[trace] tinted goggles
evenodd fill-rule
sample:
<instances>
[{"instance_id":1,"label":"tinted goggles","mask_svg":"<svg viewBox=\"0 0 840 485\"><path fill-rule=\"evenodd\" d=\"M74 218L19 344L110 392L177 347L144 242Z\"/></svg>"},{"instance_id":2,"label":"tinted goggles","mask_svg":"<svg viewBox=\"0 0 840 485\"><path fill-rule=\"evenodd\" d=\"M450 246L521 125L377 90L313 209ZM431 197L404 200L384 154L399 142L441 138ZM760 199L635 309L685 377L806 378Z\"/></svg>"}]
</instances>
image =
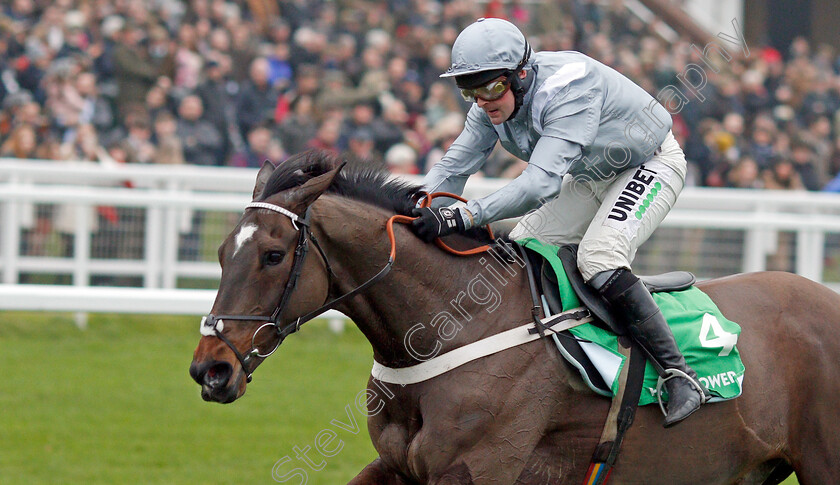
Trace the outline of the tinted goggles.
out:
<instances>
[{"instance_id":1,"label":"tinted goggles","mask_svg":"<svg viewBox=\"0 0 840 485\"><path fill-rule=\"evenodd\" d=\"M492 81L482 86L468 89L461 89L460 92L463 98L469 102L474 102L478 98L488 101L494 101L500 99L508 90L510 86L509 78L505 77L504 79Z\"/></svg>"}]
</instances>

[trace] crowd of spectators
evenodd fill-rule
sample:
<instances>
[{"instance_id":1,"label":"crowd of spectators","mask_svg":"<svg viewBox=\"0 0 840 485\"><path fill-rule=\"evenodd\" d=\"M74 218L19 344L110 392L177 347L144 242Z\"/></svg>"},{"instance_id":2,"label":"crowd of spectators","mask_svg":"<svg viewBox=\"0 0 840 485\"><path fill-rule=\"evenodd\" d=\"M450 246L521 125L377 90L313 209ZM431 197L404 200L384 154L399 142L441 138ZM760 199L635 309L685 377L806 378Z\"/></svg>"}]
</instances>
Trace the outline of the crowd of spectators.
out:
<instances>
[{"instance_id":1,"label":"crowd of spectators","mask_svg":"<svg viewBox=\"0 0 840 485\"><path fill-rule=\"evenodd\" d=\"M748 45L749 55L726 43L729 59L718 54L709 66L689 41L666 42L617 1L607 7L590 0L570 0L566 2L380 0L8 0L0 13L0 157L88 160L106 163L144 163L255 167L266 159L280 161L299 151L314 148L328 150L361 163L382 164L396 173L423 173L438 160L460 132L469 105L460 98L453 82L437 78L449 65L450 47L461 29L482 15L508 18L525 32L535 50L579 50L613 67L655 95L670 86L679 88L685 99L674 119L674 133L690 160L690 185L777 189L840 190L840 117L840 58L832 48L797 39L785 53L760 45ZM525 165L497 148L481 173L494 177L515 177ZM707 84L698 91L689 90L679 78L689 64L706 65Z\"/></svg>"}]
</instances>

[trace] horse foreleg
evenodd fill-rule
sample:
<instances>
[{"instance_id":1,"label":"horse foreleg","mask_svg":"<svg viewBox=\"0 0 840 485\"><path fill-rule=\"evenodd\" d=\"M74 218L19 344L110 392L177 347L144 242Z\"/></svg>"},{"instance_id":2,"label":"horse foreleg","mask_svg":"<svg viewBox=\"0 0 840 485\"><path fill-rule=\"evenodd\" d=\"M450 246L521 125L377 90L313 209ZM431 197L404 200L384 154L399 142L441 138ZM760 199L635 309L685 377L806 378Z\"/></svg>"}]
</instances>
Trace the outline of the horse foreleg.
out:
<instances>
[{"instance_id":1,"label":"horse foreleg","mask_svg":"<svg viewBox=\"0 0 840 485\"><path fill-rule=\"evenodd\" d=\"M394 471L389 469L380 458L376 458L373 462L368 465L353 479L347 485L410 485L405 481L398 475Z\"/></svg>"}]
</instances>

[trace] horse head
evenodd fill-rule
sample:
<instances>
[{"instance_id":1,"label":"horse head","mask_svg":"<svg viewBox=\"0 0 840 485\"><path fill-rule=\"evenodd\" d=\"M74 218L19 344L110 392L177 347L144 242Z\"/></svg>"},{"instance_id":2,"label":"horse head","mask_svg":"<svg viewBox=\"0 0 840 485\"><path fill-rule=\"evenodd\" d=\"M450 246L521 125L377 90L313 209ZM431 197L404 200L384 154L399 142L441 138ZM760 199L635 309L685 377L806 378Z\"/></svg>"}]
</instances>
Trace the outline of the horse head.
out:
<instances>
[{"instance_id":1,"label":"horse head","mask_svg":"<svg viewBox=\"0 0 840 485\"><path fill-rule=\"evenodd\" d=\"M190 367L190 375L202 387L202 399L224 403L232 402L243 395L251 374L261 362L277 348L285 337L296 330L299 317L319 307L328 298L330 282L328 267L322 253L306 255L313 239L308 230L308 208L333 182L341 167L308 164L308 155L304 154L287 161L277 168L267 160L258 174L251 203L234 229L219 247L218 256L222 271L218 292L210 314L202 318L200 339Z\"/></svg>"}]
</instances>

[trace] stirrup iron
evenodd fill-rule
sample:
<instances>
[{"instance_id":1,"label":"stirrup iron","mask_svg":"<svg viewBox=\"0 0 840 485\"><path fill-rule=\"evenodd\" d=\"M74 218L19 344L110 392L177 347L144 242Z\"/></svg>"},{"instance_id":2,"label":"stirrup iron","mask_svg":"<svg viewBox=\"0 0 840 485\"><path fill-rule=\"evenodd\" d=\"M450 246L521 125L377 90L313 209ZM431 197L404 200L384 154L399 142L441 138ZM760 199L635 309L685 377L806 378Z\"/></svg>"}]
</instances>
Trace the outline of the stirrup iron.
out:
<instances>
[{"instance_id":1,"label":"stirrup iron","mask_svg":"<svg viewBox=\"0 0 840 485\"><path fill-rule=\"evenodd\" d=\"M656 389L656 395L659 406L663 416L667 417L668 414L663 403L661 390L663 385L669 380L676 378L686 378L692 386L698 391L701 396L700 404L702 405L706 403L709 399L703 388L697 380L681 370L674 368L664 369L664 375L658 378Z\"/></svg>"}]
</instances>

